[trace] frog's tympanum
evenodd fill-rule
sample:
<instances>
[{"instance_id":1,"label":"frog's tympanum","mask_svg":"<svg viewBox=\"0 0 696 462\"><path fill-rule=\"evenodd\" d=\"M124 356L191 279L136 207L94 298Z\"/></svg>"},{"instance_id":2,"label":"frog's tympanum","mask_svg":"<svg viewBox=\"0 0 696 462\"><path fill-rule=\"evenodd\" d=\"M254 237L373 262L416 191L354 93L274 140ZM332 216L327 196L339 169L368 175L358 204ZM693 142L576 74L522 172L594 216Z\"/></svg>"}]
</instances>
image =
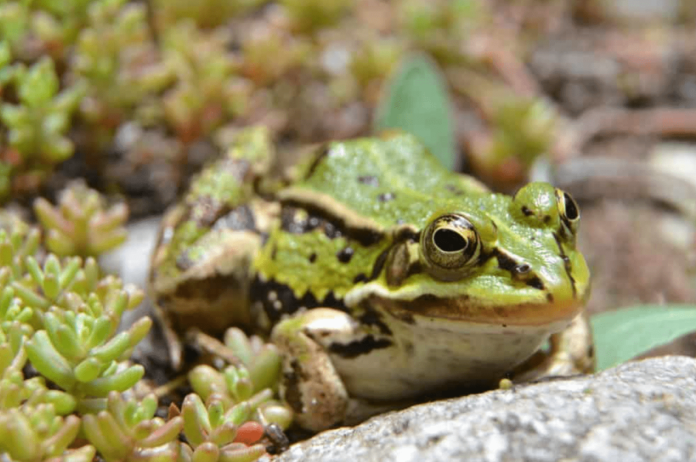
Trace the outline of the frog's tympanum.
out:
<instances>
[{"instance_id":1,"label":"frog's tympanum","mask_svg":"<svg viewBox=\"0 0 696 462\"><path fill-rule=\"evenodd\" d=\"M444 389L492 386L512 372L516 378L582 371L591 367L589 335L580 313L589 292L589 271L575 244L580 212L570 195L545 183L528 183L512 197L491 192L473 178L448 171L413 137L402 133L329 143L298 165L282 180L268 181L268 172L274 160L274 147L265 128L241 130L224 156L197 176L182 201L165 215L151 273L151 288L166 324L173 359L180 358L179 335L192 326L217 335L233 324L268 333L284 355L282 395L296 413L299 424L317 431L343 423L380 406ZM550 348L539 360L539 350L550 337Z\"/></svg>"}]
</instances>

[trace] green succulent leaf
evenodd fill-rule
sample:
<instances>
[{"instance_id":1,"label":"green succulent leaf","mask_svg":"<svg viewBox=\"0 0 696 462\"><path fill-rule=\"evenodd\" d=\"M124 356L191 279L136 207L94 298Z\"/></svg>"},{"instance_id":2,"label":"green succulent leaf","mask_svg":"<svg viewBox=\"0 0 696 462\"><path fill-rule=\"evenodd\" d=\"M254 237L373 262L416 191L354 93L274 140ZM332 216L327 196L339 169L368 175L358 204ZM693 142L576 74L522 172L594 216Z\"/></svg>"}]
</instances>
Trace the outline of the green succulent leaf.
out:
<instances>
[{"instance_id":1,"label":"green succulent leaf","mask_svg":"<svg viewBox=\"0 0 696 462\"><path fill-rule=\"evenodd\" d=\"M603 370L627 361L658 346L668 343L683 335L696 330L696 305L644 305L598 314L590 318L593 331L598 370Z\"/></svg>"},{"instance_id":2,"label":"green succulent leaf","mask_svg":"<svg viewBox=\"0 0 696 462\"><path fill-rule=\"evenodd\" d=\"M26 343L27 352L29 359L36 370L44 376L52 381L65 390L70 390L74 387L76 379L70 366L66 359L58 352L51 342L46 331L42 330L35 333L34 337Z\"/></svg>"},{"instance_id":3,"label":"green succulent leaf","mask_svg":"<svg viewBox=\"0 0 696 462\"><path fill-rule=\"evenodd\" d=\"M87 383L83 384L83 389L88 395L96 397L106 397L110 391L117 391L122 392L131 388L144 376L144 368L140 365L135 365L113 375L99 378Z\"/></svg>"},{"instance_id":4,"label":"green succulent leaf","mask_svg":"<svg viewBox=\"0 0 696 462\"><path fill-rule=\"evenodd\" d=\"M385 90L383 99L377 109L374 127L375 132L391 129L400 129L415 135L447 168L454 169L456 165L456 142L451 108L444 80L436 64L426 56L417 54L408 57L397 70Z\"/></svg>"}]
</instances>

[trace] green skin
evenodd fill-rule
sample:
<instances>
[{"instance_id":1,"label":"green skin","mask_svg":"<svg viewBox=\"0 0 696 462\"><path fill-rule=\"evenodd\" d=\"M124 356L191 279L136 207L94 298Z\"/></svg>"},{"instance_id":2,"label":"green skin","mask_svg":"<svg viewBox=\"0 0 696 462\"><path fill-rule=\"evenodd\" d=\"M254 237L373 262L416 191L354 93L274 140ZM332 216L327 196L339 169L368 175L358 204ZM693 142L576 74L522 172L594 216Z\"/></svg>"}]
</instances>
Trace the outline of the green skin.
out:
<instances>
[{"instance_id":1,"label":"green skin","mask_svg":"<svg viewBox=\"0 0 696 462\"><path fill-rule=\"evenodd\" d=\"M181 354L178 334L193 326L217 334L234 323L268 333L284 355L284 380L280 390L302 427L317 431L364 417L420 395L448 388L492 386L511 373L521 379L585 371L591 368L591 339L580 312L589 292L589 272L583 257L574 245L580 213L571 196L545 183L529 183L513 197L492 193L473 178L447 171L414 137L400 133L327 144L298 165L284 180L271 183L266 177L275 154L265 128L252 128L242 131L226 155L196 177L185 199L165 216L151 275L151 289L164 320L175 364ZM551 350L540 354L539 347L551 336Z\"/></svg>"}]
</instances>

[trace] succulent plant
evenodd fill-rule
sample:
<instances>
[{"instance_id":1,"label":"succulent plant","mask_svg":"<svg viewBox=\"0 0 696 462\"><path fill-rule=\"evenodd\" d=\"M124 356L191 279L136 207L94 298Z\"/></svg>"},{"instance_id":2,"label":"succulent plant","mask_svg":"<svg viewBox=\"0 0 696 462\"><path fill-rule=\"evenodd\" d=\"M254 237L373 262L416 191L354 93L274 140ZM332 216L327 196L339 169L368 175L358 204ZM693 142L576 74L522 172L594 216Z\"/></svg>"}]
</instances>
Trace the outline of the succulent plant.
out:
<instances>
[{"instance_id":1,"label":"succulent plant","mask_svg":"<svg viewBox=\"0 0 696 462\"><path fill-rule=\"evenodd\" d=\"M128 217L128 209L124 203L116 204L107 209L104 198L96 191L87 187L83 182L74 182L61 192L59 199L59 204L55 207L43 198L37 198L34 202L34 209L38 219L45 231L46 239L46 246L48 250L60 256L77 255L82 257L95 256L112 249L124 242L127 234L124 225Z\"/></svg>"},{"instance_id":2,"label":"succulent plant","mask_svg":"<svg viewBox=\"0 0 696 462\"><path fill-rule=\"evenodd\" d=\"M52 405L48 404L42 404L35 406L25 405L7 410L0 410L0 452L6 453L12 460L21 461L62 460L81 462L88 462L92 460L95 454L94 446L86 445L76 449L68 449L78 435L81 423L79 417L71 415L64 418L57 415Z\"/></svg>"},{"instance_id":3,"label":"succulent plant","mask_svg":"<svg viewBox=\"0 0 696 462\"><path fill-rule=\"evenodd\" d=\"M151 320L146 317L142 318L129 329L109 339L111 323L106 316L96 316L96 313L74 315L74 311L65 311L53 309L43 316L48 328L36 332L26 345L28 357L35 369L64 390L78 398L78 409L82 412L99 410L105 406L104 399L110 391L126 391L135 385L144 375L144 368L139 365L129 365L124 360L136 345L147 333L151 325Z\"/></svg>"},{"instance_id":4,"label":"succulent plant","mask_svg":"<svg viewBox=\"0 0 696 462\"><path fill-rule=\"evenodd\" d=\"M186 18L194 20L197 26L205 28L220 26L235 16L251 10L268 2L270 0L238 0L234 1L220 0L201 0L194 2L183 0L154 0L153 3L158 29L163 30L181 20Z\"/></svg>"},{"instance_id":5,"label":"succulent plant","mask_svg":"<svg viewBox=\"0 0 696 462\"><path fill-rule=\"evenodd\" d=\"M292 420L292 412L288 406L273 398L279 386L281 363L281 357L275 345L265 342L258 336L248 337L240 328L232 327L225 332L224 347L232 354L224 354L225 358L236 359L236 364L230 365L221 371L207 365L196 366L188 374L189 382L196 393L204 400L210 400L213 396L227 407L249 401L257 412L251 417L264 425L275 424L284 429L288 428Z\"/></svg>"},{"instance_id":6,"label":"succulent plant","mask_svg":"<svg viewBox=\"0 0 696 462\"><path fill-rule=\"evenodd\" d=\"M313 50L310 42L303 37L296 37L280 28L266 27L253 27L244 39L241 45L241 72L257 86L264 86L272 84L288 74L292 70L300 69L307 61Z\"/></svg>"},{"instance_id":7,"label":"succulent plant","mask_svg":"<svg viewBox=\"0 0 696 462\"><path fill-rule=\"evenodd\" d=\"M164 112L166 120L176 131L181 141L189 142L208 135L226 121L243 112L246 106L250 87L236 76L237 63L227 49L227 44L230 40L229 33L223 30L216 30L206 34L201 33L192 21L181 21L162 34L164 65L176 78L176 84L164 94Z\"/></svg>"},{"instance_id":8,"label":"succulent plant","mask_svg":"<svg viewBox=\"0 0 696 462\"><path fill-rule=\"evenodd\" d=\"M73 154L73 144L66 136L72 114L84 92L80 85L71 86L59 92L60 85L53 61L49 57L44 57L27 69L23 67L16 68L13 79L20 104L3 103L0 107L0 118L8 127L8 139L10 147L17 151L20 159L18 163L26 168L51 166L67 159Z\"/></svg>"},{"instance_id":9,"label":"succulent plant","mask_svg":"<svg viewBox=\"0 0 696 462\"><path fill-rule=\"evenodd\" d=\"M285 7L287 13L293 25L297 30L305 32L313 32L321 28L336 24L341 18L350 13L350 9L354 7L354 2L347 0L335 0L330 2L319 0L281 0L281 4Z\"/></svg>"},{"instance_id":10,"label":"succulent plant","mask_svg":"<svg viewBox=\"0 0 696 462\"><path fill-rule=\"evenodd\" d=\"M157 398L151 394L138 402L135 398L125 399L118 393L113 391L108 394L107 408L97 414L88 414L83 417L83 430L88 439L97 449L102 457L107 461L150 460L176 460L179 451L179 447L177 439L184 423L182 416L176 416L165 422L161 417L154 417L157 409Z\"/></svg>"},{"instance_id":11,"label":"succulent plant","mask_svg":"<svg viewBox=\"0 0 696 462\"><path fill-rule=\"evenodd\" d=\"M250 462L265 454L265 447L261 444L254 444L250 446L243 442L237 440L241 427L260 403L260 399L244 401L232 406L225 404L225 400L216 394L211 395L205 404L197 394L188 394L184 400L181 411L184 422L184 434L190 446L182 445L182 455L184 460L189 460L207 462L223 461L228 462ZM255 432L259 439L263 434L263 430ZM251 424L257 429L259 424Z\"/></svg>"},{"instance_id":12,"label":"succulent plant","mask_svg":"<svg viewBox=\"0 0 696 462\"><path fill-rule=\"evenodd\" d=\"M558 122L558 114L545 102L530 98L517 97L508 99L496 109L492 119L493 133L492 158L500 162L507 159L513 158L520 159L528 168L540 154L547 153L554 139L555 127Z\"/></svg>"},{"instance_id":13,"label":"succulent plant","mask_svg":"<svg viewBox=\"0 0 696 462\"><path fill-rule=\"evenodd\" d=\"M86 94L80 105L80 114L97 129L104 140L93 144L99 147L107 146L116 127L131 116L136 107L160 90L171 81L171 76L160 64L148 23L146 6L142 3L135 3L124 0L96 0L89 5L85 27L81 29L71 61L71 70L74 78L85 86Z\"/></svg>"}]
</instances>

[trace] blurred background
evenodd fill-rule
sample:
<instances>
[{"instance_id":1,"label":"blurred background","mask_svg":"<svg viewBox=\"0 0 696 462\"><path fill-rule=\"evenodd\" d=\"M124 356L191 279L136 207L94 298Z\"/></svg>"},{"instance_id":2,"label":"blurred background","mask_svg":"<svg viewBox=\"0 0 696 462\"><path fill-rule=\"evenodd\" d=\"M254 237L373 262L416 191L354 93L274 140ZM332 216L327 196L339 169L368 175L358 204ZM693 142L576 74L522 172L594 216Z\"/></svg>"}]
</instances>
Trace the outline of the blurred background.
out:
<instances>
[{"instance_id":1,"label":"blurred background","mask_svg":"<svg viewBox=\"0 0 696 462\"><path fill-rule=\"evenodd\" d=\"M372 134L374 119L401 62L416 51L431 57L446 84L455 135L456 168L484 180L493 190L511 192L531 178L550 181L574 195L583 209L580 243L593 271L593 295L588 306L592 313L643 303L696 303L696 2L689 0L237 0L66 0L0 1L0 197L5 207L27 215L33 199L42 195L55 203L60 191L75 178L128 206L131 220L158 215L173 202L204 163L215 157L237 129L252 124L265 124L273 131L283 154L307 144ZM671 345L671 351L696 353L696 341L688 336Z\"/></svg>"}]
</instances>

